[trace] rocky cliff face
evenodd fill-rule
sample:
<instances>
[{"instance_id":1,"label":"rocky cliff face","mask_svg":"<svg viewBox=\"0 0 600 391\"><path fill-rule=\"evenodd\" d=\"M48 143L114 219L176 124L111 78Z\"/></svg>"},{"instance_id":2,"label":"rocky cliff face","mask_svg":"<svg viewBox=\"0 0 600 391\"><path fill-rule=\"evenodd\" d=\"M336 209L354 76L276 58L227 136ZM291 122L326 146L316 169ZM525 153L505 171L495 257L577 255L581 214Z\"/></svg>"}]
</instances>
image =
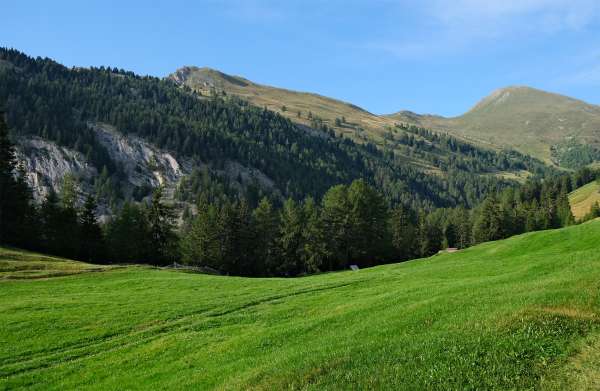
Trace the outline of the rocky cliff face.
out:
<instances>
[{"instance_id":1,"label":"rocky cliff face","mask_svg":"<svg viewBox=\"0 0 600 391\"><path fill-rule=\"evenodd\" d=\"M112 126L103 124L88 124L96 133L97 138L109 153L111 160L117 164L123 174L122 191L125 195L130 195L133 188L138 187L154 188L160 185L172 186L191 171L193 164L189 161L178 161L173 155L153 146L142 140L133 136L126 136L120 133ZM26 172L27 179L34 192L35 199L42 199L51 189L58 191L65 176L70 175L76 178L83 192L89 192L101 168L93 166L84 155L77 151L60 146L52 142L38 138L20 138L17 145L17 154Z\"/></svg>"},{"instance_id":2,"label":"rocky cliff face","mask_svg":"<svg viewBox=\"0 0 600 391\"><path fill-rule=\"evenodd\" d=\"M173 155L154 146L135 136L126 136L118 132L114 127L104 124L90 124L89 126L95 131L97 139L108 151L112 161L118 164L122 169L130 185L140 187L145 186L156 187L160 185L169 185L177 182L184 176L190 173L193 166L192 162L188 160L177 160Z\"/></svg>"},{"instance_id":3,"label":"rocky cliff face","mask_svg":"<svg viewBox=\"0 0 600 391\"><path fill-rule=\"evenodd\" d=\"M241 165L236 162L228 162L220 169L211 168L210 163L178 157L135 136L122 134L111 125L95 123L87 124L95 132L97 139L108 152L110 158L120 170L120 191L125 199L131 197L135 189L151 189L163 184L165 188L165 196L173 201L174 191L181 179L190 174L194 168L208 167L210 171L229 179L232 185L240 190L252 183L257 183L262 187L268 189L276 194L281 194L274 186L273 181L258 170ZM102 168L96 167L81 153L40 138L30 138L22 137L17 140L17 156L26 172L26 177L33 191L35 199L40 201L52 190L59 192L66 174L75 177L82 194L95 192L94 186ZM100 200L101 215L111 214L108 205Z\"/></svg>"},{"instance_id":4,"label":"rocky cliff face","mask_svg":"<svg viewBox=\"0 0 600 391\"><path fill-rule=\"evenodd\" d=\"M76 151L56 145L55 143L38 138L22 138L18 140L17 149L17 157L26 172L26 178L33 191L34 197L38 200L43 199L51 190L58 191L65 175L70 174L77 178L83 183L91 182L98 173L97 169L91 165L83 155Z\"/></svg>"}]
</instances>

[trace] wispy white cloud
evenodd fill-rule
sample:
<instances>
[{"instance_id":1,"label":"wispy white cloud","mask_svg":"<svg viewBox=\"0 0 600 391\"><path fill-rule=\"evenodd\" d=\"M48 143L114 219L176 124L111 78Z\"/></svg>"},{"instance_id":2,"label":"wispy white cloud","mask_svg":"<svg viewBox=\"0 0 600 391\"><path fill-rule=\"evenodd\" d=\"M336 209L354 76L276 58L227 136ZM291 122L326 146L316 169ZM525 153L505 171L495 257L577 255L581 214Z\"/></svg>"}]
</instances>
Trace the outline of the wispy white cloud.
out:
<instances>
[{"instance_id":1,"label":"wispy white cloud","mask_svg":"<svg viewBox=\"0 0 600 391\"><path fill-rule=\"evenodd\" d=\"M377 49L398 57L431 56L452 54L491 42L512 39L524 39L530 37L551 36L558 33L582 31L600 19L600 1L596 0L429 0L422 2L418 10L424 22L420 22L413 35L370 42L365 45L366 48Z\"/></svg>"},{"instance_id":2,"label":"wispy white cloud","mask_svg":"<svg viewBox=\"0 0 600 391\"><path fill-rule=\"evenodd\" d=\"M428 7L431 15L451 27L469 28L475 25L480 26L486 29L493 28L537 28L543 32L553 32L563 30L581 29L589 24L598 16L599 4L597 0L433 0Z\"/></svg>"},{"instance_id":3,"label":"wispy white cloud","mask_svg":"<svg viewBox=\"0 0 600 391\"><path fill-rule=\"evenodd\" d=\"M571 86L600 86L600 55L598 55L595 62L583 65L579 67L574 71L551 81L552 84L560 87Z\"/></svg>"},{"instance_id":4,"label":"wispy white cloud","mask_svg":"<svg viewBox=\"0 0 600 391\"><path fill-rule=\"evenodd\" d=\"M213 0L213 4L217 5L227 16L239 22L256 23L278 22L284 20L286 16L285 7L283 7L281 3L269 0Z\"/></svg>"}]
</instances>

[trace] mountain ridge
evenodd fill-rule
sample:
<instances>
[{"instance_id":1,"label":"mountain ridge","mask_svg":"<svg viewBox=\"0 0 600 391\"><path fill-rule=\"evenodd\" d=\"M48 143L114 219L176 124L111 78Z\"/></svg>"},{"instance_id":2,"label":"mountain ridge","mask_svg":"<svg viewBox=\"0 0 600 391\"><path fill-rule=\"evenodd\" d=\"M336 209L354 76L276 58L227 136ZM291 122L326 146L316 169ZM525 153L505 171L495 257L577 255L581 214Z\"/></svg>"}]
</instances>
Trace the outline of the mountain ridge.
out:
<instances>
[{"instance_id":1,"label":"mountain ridge","mask_svg":"<svg viewBox=\"0 0 600 391\"><path fill-rule=\"evenodd\" d=\"M523 85L512 85L496 89L478 101L465 114L449 117L433 114L420 114L405 109L392 114L378 115L351 103L321 95L255 83L241 76L233 76L211 68L200 68L187 66L180 69L167 77L200 92L210 94L211 88L249 100L253 104L275 111L298 123L309 125L308 113L319 118L338 133L343 134L359 142L368 140L377 144L384 144L386 129L400 123L415 125L446 133L472 143L495 149L512 148L540 159L550 164L571 168L575 165L585 165L600 159L600 107L575 98Z\"/></svg>"}]
</instances>

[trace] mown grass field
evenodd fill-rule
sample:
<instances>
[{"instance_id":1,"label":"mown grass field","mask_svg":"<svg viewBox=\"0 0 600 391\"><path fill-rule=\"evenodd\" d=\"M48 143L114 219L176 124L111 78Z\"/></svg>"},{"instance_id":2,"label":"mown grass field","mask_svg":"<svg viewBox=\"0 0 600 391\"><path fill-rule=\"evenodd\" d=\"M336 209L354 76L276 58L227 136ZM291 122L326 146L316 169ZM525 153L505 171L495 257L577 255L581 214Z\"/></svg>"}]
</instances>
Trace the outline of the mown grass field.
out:
<instances>
[{"instance_id":1,"label":"mown grass field","mask_svg":"<svg viewBox=\"0 0 600 391\"><path fill-rule=\"evenodd\" d=\"M7 252L0 253L2 273L7 273L0 283L0 389L264 389L407 389L411 390L520 389L597 389L600 384L600 220L565 229L528 234L426 259L350 272L333 273L294 279L254 279L203 275L143 267L110 268L66 276L14 280L4 266ZM23 254L20 263L37 262L37 254ZM62 260L43 260L60 268Z\"/></svg>"},{"instance_id":2,"label":"mown grass field","mask_svg":"<svg viewBox=\"0 0 600 391\"><path fill-rule=\"evenodd\" d=\"M580 219L590 212L592 205L600 201L600 183L594 181L575 190L569 194L569 200L573 214L576 219Z\"/></svg>"}]
</instances>

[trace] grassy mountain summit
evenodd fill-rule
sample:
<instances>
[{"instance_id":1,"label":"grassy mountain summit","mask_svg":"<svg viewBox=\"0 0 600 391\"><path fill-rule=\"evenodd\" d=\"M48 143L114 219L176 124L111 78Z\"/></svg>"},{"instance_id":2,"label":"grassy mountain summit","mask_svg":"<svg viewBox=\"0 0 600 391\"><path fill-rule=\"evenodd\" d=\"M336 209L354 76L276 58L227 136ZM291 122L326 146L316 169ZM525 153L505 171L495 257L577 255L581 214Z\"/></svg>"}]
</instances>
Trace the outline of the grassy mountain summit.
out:
<instances>
[{"instance_id":1,"label":"grassy mountain summit","mask_svg":"<svg viewBox=\"0 0 600 391\"><path fill-rule=\"evenodd\" d=\"M595 150L589 150L590 146L600 146L600 107L569 97L523 86L514 86L497 90L477 103L473 108L463 115L452 118L433 116L407 116L405 112L400 112L389 117L401 121L412 122L439 130L480 143L502 147L507 146L549 162L568 167L573 164L569 160L578 159L588 163L599 158Z\"/></svg>"},{"instance_id":2,"label":"grassy mountain summit","mask_svg":"<svg viewBox=\"0 0 600 391\"><path fill-rule=\"evenodd\" d=\"M132 266L91 271L89 265L82 264L75 275L40 279L40 266L45 277L53 274L50 269L64 270L64 260L45 258L41 263L37 254L0 250L0 334L0 388L63 389L372 389L474 389L598 389L600 339L599 302L600 255L597 250L600 220L568 228L532 233L420 260L360 270L296 278L257 279L204 275L146 267ZM30 281L22 270L30 270Z\"/></svg>"}]
</instances>

